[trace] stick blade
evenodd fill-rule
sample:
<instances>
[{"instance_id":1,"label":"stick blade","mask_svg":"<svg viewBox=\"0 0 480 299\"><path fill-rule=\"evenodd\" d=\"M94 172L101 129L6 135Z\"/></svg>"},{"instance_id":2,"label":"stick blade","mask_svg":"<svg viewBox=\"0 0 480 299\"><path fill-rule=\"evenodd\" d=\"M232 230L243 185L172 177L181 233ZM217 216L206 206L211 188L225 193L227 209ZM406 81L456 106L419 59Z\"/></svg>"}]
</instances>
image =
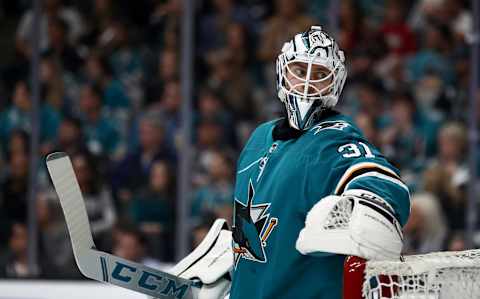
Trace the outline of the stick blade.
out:
<instances>
[{"instance_id":1,"label":"stick blade","mask_svg":"<svg viewBox=\"0 0 480 299\"><path fill-rule=\"evenodd\" d=\"M46 161L47 167L55 189L60 201L61 206L65 217L71 240L75 256L78 263L78 257L79 251L93 248L94 244L91 232L87 214L82 194L75 175L71 161L67 154L63 152L56 152L47 156Z\"/></svg>"},{"instance_id":2,"label":"stick blade","mask_svg":"<svg viewBox=\"0 0 480 299\"><path fill-rule=\"evenodd\" d=\"M52 153L51 152L48 156L47 154L46 160L47 164L50 160L51 161L62 158L67 156L68 155L64 152L56 152Z\"/></svg>"}]
</instances>

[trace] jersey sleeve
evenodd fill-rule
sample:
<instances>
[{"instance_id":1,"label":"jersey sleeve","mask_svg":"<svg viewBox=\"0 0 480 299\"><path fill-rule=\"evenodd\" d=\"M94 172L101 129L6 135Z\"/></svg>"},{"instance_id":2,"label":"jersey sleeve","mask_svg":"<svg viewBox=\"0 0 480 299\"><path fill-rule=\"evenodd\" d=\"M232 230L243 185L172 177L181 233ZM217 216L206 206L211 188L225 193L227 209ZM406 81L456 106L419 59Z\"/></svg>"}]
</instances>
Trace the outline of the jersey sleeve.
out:
<instances>
[{"instance_id":1,"label":"jersey sleeve","mask_svg":"<svg viewBox=\"0 0 480 299\"><path fill-rule=\"evenodd\" d=\"M398 175L388 166L380 160L375 161L361 162L354 163L346 170L341 178L337 183L335 190L332 194L341 195L346 191L355 189L366 190L374 193L387 201L393 208L398 219L402 226L406 224L410 211L410 196L408 187L403 183Z\"/></svg>"},{"instance_id":2,"label":"jersey sleeve","mask_svg":"<svg viewBox=\"0 0 480 299\"><path fill-rule=\"evenodd\" d=\"M321 165L329 169L325 178L315 177L316 180L324 179L326 187L323 194L330 195L341 195L348 190L358 189L370 191L387 201L394 210L398 220L402 226L406 224L410 211L410 195L408 187L402 182L398 170L389 163L376 147L371 144L359 133L354 130L346 130L341 132L335 132L329 140L322 152L323 156Z\"/></svg>"}]
</instances>

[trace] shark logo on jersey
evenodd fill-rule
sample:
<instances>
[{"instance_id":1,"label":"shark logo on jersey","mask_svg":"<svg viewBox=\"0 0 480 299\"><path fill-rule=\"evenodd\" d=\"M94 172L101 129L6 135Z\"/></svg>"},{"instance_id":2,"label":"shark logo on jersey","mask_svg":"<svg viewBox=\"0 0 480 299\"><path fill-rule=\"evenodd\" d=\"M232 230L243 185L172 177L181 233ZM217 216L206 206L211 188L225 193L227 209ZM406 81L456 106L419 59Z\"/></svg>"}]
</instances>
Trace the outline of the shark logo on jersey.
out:
<instances>
[{"instance_id":1,"label":"shark logo on jersey","mask_svg":"<svg viewBox=\"0 0 480 299\"><path fill-rule=\"evenodd\" d=\"M234 243L235 267L236 267L240 258L262 263L268 262L265 252L265 248L267 245L267 240L274 228L278 223L278 219L270 216L267 212L271 203L253 205L252 203L255 193L252 182L250 179L248 186L247 204L244 204L235 197L234 214L234 222L232 228Z\"/></svg>"},{"instance_id":2,"label":"shark logo on jersey","mask_svg":"<svg viewBox=\"0 0 480 299\"><path fill-rule=\"evenodd\" d=\"M342 130L350 126L350 124L344 121L325 121L314 126L311 130L312 131L314 131L314 135L317 135L320 131L328 129L331 129Z\"/></svg>"}]
</instances>

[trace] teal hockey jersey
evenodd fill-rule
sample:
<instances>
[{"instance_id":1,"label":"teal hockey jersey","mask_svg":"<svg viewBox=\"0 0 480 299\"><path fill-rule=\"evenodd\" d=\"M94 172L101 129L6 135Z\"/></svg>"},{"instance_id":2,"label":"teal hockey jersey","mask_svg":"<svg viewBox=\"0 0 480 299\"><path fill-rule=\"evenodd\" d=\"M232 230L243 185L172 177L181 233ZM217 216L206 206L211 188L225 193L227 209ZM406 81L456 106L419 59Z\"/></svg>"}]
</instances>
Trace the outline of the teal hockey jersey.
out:
<instances>
[{"instance_id":1,"label":"teal hockey jersey","mask_svg":"<svg viewBox=\"0 0 480 299\"><path fill-rule=\"evenodd\" d=\"M362 189L375 193L387 201L393 208L402 226L406 223L410 209L410 197L408 189L400 180L398 170L394 168L376 148L365 139L359 129L346 117L338 113L324 119L297 138L285 140L274 140L272 133L275 127L281 120L272 121L261 125L255 130L241 153L237 166L234 206L233 241L235 264L230 299L292 299L296 298L309 299L340 299L342 295L342 284L344 256L326 253L311 255L303 255L295 249L295 244L308 212L320 199L333 194L340 195L348 189Z\"/></svg>"}]
</instances>

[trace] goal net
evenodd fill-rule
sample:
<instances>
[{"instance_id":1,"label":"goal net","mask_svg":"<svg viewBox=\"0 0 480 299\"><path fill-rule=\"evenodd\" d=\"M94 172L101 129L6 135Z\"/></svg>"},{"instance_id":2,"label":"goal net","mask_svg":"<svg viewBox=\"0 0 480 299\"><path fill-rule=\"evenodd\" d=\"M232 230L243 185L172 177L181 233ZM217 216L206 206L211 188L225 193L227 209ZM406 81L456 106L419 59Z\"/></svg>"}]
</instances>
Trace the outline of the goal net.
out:
<instances>
[{"instance_id":1,"label":"goal net","mask_svg":"<svg viewBox=\"0 0 480 299\"><path fill-rule=\"evenodd\" d=\"M480 250L471 250L456 252L439 252L430 254L406 256L403 261L368 261L355 257L347 258L344 271L344 299L358 299L362 298L369 299L395 298L402 299L453 299L480 298Z\"/></svg>"}]
</instances>

